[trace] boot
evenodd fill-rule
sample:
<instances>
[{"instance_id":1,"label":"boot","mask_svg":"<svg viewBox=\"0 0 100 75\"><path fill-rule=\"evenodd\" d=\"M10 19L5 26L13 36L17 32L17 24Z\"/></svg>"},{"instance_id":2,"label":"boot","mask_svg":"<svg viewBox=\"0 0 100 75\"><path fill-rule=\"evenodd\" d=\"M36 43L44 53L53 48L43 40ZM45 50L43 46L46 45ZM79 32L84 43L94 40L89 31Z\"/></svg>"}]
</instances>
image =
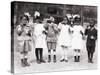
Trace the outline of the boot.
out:
<instances>
[{"instance_id":1,"label":"boot","mask_svg":"<svg viewBox=\"0 0 100 75\"><path fill-rule=\"evenodd\" d=\"M65 59L61 59L60 62L66 61L65 60Z\"/></svg>"},{"instance_id":2,"label":"boot","mask_svg":"<svg viewBox=\"0 0 100 75\"><path fill-rule=\"evenodd\" d=\"M74 62L77 62L76 56L74 56Z\"/></svg>"},{"instance_id":3,"label":"boot","mask_svg":"<svg viewBox=\"0 0 100 75\"><path fill-rule=\"evenodd\" d=\"M56 63L56 55L54 55L53 58L53 62Z\"/></svg>"},{"instance_id":4,"label":"boot","mask_svg":"<svg viewBox=\"0 0 100 75\"><path fill-rule=\"evenodd\" d=\"M91 53L90 63L93 63L93 53Z\"/></svg>"},{"instance_id":5,"label":"boot","mask_svg":"<svg viewBox=\"0 0 100 75\"><path fill-rule=\"evenodd\" d=\"M51 60L51 55L48 55L48 61L50 64Z\"/></svg>"},{"instance_id":6,"label":"boot","mask_svg":"<svg viewBox=\"0 0 100 75\"><path fill-rule=\"evenodd\" d=\"M36 60L38 64L42 64L41 63L39 59L37 60Z\"/></svg>"},{"instance_id":7,"label":"boot","mask_svg":"<svg viewBox=\"0 0 100 75\"><path fill-rule=\"evenodd\" d=\"M41 63L46 63L45 59L44 61L42 57L40 60Z\"/></svg>"},{"instance_id":8,"label":"boot","mask_svg":"<svg viewBox=\"0 0 100 75\"><path fill-rule=\"evenodd\" d=\"M21 63L22 67L23 67L27 66L24 64L24 59L21 59Z\"/></svg>"},{"instance_id":9,"label":"boot","mask_svg":"<svg viewBox=\"0 0 100 75\"><path fill-rule=\"evenodd\" d=\"M93 63L92 57L90 60L90 63Z\"/></svg>"},{"instance_id":10,"label":"boot","mask_svg":"<svg viewBox=\"0 0 100 75\"><path fill-rule=\"evenodd\" d=\"M78 56L78 62L80 62L80 56Z\"/></svg>"},{"instance_id":11,"label":"boot","mask_svg":"<svg viewBox=\"0 0 100 75\"><path fill-rule=\"evenodd\" d=\"M24 63L26 66L30 66L31 65L27 62L27 58L24 58Z\"/></svg>"}]
</instances>

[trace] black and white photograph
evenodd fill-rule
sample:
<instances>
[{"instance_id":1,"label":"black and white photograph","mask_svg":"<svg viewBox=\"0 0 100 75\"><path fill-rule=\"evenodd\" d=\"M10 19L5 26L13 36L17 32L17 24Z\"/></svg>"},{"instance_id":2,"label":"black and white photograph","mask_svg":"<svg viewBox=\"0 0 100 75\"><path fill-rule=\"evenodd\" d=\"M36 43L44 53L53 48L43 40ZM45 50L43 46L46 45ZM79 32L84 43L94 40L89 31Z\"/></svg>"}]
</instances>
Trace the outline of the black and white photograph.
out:
<instances>
[{"instance_id":1,"label":"black and white photograph","mask_svg":"<svg viewBox=\"0 0 100 75\"><path fill-rule=\"evenodd\" d=\"M82 70L90 70L97 69L98 59L98 20L97 16L98 7L96 6L84 5L64 4L52 3L32 2L15 1L11 2L11 72L16 74L23 73L28 73L47 72L65 71Z\"/></svg>"}]
</instances>

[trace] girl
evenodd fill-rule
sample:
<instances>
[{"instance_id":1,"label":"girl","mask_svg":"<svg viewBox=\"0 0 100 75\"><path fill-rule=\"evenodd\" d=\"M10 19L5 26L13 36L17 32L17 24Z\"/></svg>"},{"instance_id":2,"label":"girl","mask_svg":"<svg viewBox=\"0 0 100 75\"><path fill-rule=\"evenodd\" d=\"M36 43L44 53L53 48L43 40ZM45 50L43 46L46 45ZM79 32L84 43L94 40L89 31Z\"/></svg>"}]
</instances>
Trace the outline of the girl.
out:
<instances>
[{"instance_id":1,"label":"girl","mask_svg":"<svg viewBox=\"0 0 100 75\"><path fill-rule=\"evenodd\" d=\"M46 26L44 26L47 34L46 38L47 36L46 40L47 40L48 54L48 62L51 62L51 51L53 51L53 61L55 64L56 60L56 50L57 38L57 34L58 30L57 26L54 22L54 19L51 15L50 19L49 19L47 24L44 25Z\"/></svg>"},{"instance_id":2,"label":"girl","mask_svg":"<svg viewBox=\"0 0 100 75\"><path fill-rule=\"evenodd\" d=\"M37 22L33 25L35 25L34 28L35 42L35 50L36 60L38 64L45 63L45 61L43 59L43 48L46 48L43 46L46 46L45 40L46 36L45 37L44 30L45 30L43 25L45 24L40 23L40 18L37 18L36 21Z\"/></svg>"},{"instance_id":3,"label":"girl","mask_svg":"<svg viewBox=\"0 0 100 75\"><path fill-rule=\"evenodd\" d=\"M27 60L28 60L28 53L31 49L30 43L32 39L31 36L32 38L32 34L31 29L29 25L29 17L26 15L25 15L20 18L21 22L21 24L17 26L17 31L18 37L17 38L19 46L18 45L21 56L21 63L23 67L30 66L30 65Z\"/></svg>"},{"instance_id":4,"label":"girl","mask_svg":"<svg viewBox=\"0 0 100 75\"><path fill-rule=\"evenodd\" d=\"M74 54L75 52L74 57L75 60L73 61L78 62L80 61L80 52L82 48L83 44L81 43L83 42L82 37L84 32L83 28L80 24L80 16L79 15L75 15L74 20L74 25L72 31L73 32L72 39L72 49L74 49Z\"/></svg>"},{"instance_id":5,"label":"girl","mask_svg":"<svg viewBox=\"0 0 100 75\"><path fill-rule=\"evenodd\" d=\"M58 42L62 49L62 56L60 62L64 62L62 61L68 62L68 60L67 56L68 50L71 45L71 36L70 32L71 34L70 30L70 26L68 24L68 17L65 17L63 22L60 23L58 27L58 28L60 31L59 39Z\"/></svg>"}]
</instances>

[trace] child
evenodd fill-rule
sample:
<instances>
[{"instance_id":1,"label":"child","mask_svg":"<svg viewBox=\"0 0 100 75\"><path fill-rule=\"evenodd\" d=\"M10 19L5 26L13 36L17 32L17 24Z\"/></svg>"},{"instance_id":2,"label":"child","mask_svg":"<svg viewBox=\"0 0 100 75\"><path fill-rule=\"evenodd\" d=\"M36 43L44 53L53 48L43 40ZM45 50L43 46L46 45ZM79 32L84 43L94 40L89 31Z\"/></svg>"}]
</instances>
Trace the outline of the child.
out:
<instances>
[{"instance_id":1,"label":"child","mask_svg":"<svg viewBox=\"0 0 100 75\"><path fill-rule=\"evenodd\" d=\"M95 51L95 43L97 39L97 29L95 27L95 21L93 19L91 22L90 20L90 25L87 27L85 31L85 35L87 35L87 40L86 45L88 56L88 61L89 63L93 63L92 59L93 61L93 55Z\"/></svg>"},{"instance_id":2,"label":"child","mask_svg":"<svg viewBox=\"0 0 100 75\"><path fill-rule=\"evenodd\" d=\"M30 43L32 39L31 36L32 36L31 29L29 25L29 17L26 15L25 15L20 18L21 22L21 24L17 26L17 30L18 38L17 38L19 46L18 45L21 56L21 63L23 67L30 66L30 65L27 60L28 60L28 52L29 52L31 48Z\"/></svg>"},{"instance_id":3,"label":"child","mask_svg":"<svg viewBox=\"0 0 100 75\"><path fill-rule=\"evenodd\" d=\"M64 62L68 62L67 53L67 52L69 48L70 46L71 48L71 36L70 32L71 34L70 30L70 26L68 24L68 17L65 17L63 22L59 24L59 26L58 27L60 31L59 40L58 42L62 49L62 54L63 52L62 57L60 61L61 62L66 61Z\"/></svg>"},{"instance_id":4,"label":"child","mask_svg":"<svg viewBox=\"0 0 100 75\"><path fill-rule=\"evenodd\" d=\"M47 40L48 54L48 62L51 62L51 50L53 50L53 61L55 64L56 60L56 50L57 38L57 34L58 30L57 26L54 22L54 18L52 17L51 16L49 21L48 19L48 23L44 26L46 30L47 34L47 35L46 39L47 37L46 41Z\"/></svg>"},{"instance_id":5,"label":"child","mask_svg":"<svg viewBox=\"0 0 100 75\"><path fill-rule=\"evenodd\" d=\"M78 15L76 16L75 14L74 21L74 25L72 31L73 32L72 37L72 49L74 49L74 54L75 52L74 57L74 61L76 62L80 62L80 52L82 48L83 44L82 45L83 40L82 39L84 31L82 26L80 24L80 16Z\"/></svg>"},{"instance_id":6,"label":"child","mask_svg":"<svg viewBox=\"0 0 100 75\"><path fill-rule=\"evenodd\" d=\"M45 37L44 30L45 30L43 25L44 24L40 23L40 19L39 16L36 20L36 22L34 28L35 42L35 51L37 62L38 64L45 63L45 61L43 59L43 49L46 44L45 41L46 35Z\"/></svg>"}]
</instances>

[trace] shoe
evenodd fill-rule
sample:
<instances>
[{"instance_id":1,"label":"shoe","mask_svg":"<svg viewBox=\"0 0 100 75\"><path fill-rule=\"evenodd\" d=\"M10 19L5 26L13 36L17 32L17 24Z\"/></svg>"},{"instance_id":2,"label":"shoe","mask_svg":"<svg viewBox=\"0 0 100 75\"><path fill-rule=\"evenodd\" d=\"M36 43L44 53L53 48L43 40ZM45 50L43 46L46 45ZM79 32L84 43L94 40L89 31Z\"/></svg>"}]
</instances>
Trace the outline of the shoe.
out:
<instances>
[{"instance_id":1,"label":"shoe","mask_svg":"<svg viewBox=\"0 0 100 75\"><path fill-rule=\"evenodd\" d=\"M30 66L30 65L27 60L27 58L24 58L24 63L26 66Z\"/></svg>"},{"instance_id":2,"label":"shoe","mask_svg":"<svg viewBox=\"0 0 100 75\"><path fill-rule=\"evenodd\" d=\"M74 56L74 62L77 62L76 56Z\"/></svg>"},{"instance_id":3,"label":"shoe","mask_svg":"<svg viewBox=\"0 0 100 75\"><path fill-rule=\"evenodd\" d=\"M46 63L46 61L44 61L43 59L39 61L42 63Z\"/></svg>"},{"instance_id":4,"label":"shoe","mask_svg":"<svg viewBox=\"0 0 100 75\"><path fill-rule=\"evenodd\" d=\"M80 62L80 56L78 56L78 58L77 62Z\"/></svg>"},{"instance_id":5,"label":"shoe","mask_svg":"<svg viewBox=\"0 0 100 75\"><path fill-rule=\"evenodd\" d=\"M60 62L64 62L65 60L66 59L62 59L61 61L60 59Z\"/></svg>"},{"instance_id":6,"label":"shoe","mask_svg":"<svg viewBox=\"0 0 100 75\"><path fill-rule=\"evenodd\" d=\"M56 60L56 55L54 55L53 60L54 63L58 62Z\"/></svg>"},{"instance_id":7,"label":"shoe","mask_svg":"<svg viewBox=\"0 0 100 75\"><path fill-rule=\"evenodd\" d=\"M51 55L48 55L48 61L50 64L51 60Z\"/></svg>"},{"instance_id":8,"label":"shoe","mask_svg":"<svg viewBox=\"0 0 100 75\"><path fill-rule=\"evenodd\" d=\"M41 64L40 60L37 60L37 63L40 64Z\"/></svg>"},{"instance_id":9,"label":"shoe","mask_svg":"<svg viewBox=\"0 0 100 75\"><path fill-rule=\"evenodd\" d=\"M88 63L90 63L90 61L92 60L88 59Z\"/></svg>"},{"instance_id":10,"label":"shoe","mask_svg":"<svg viewBox=\"0 0 100 75\"><path fill-rule=\"evenodd\" d=\"M90 62L90 63L94 63L91 59Z\"/></svg>"},{"instance_id":11,"label":"shoe","mask_svg":"<svg viewBox=\"0 0 100 75\"><path fill-rule=\"evenodd\" d=\"M67 62L69 61L65 59L64 61Z\"/></svg>"},{"instance_id":12,"label":"shoe","mask_svg":"<svg viewBox=\"0 0 100 75\"><path fill-rule=\"evenodd\" d=\"M21 59L21 65L22 67L26 67L26 65L24 63L24 59Z\"/></svg>"}]
</instances>

